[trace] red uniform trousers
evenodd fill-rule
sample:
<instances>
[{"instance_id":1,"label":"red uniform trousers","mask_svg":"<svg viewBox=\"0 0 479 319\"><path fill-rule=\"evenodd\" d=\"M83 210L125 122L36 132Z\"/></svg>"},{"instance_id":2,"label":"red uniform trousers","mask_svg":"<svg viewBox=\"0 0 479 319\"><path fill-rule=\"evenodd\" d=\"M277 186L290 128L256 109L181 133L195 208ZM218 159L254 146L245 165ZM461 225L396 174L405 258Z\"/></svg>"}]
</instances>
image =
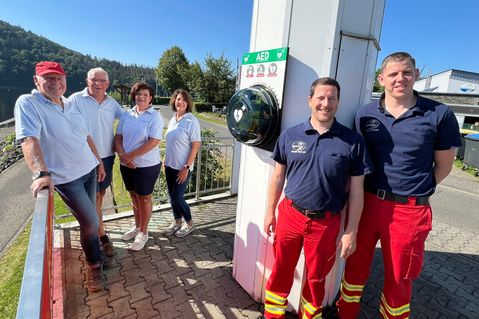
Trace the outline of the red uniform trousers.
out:
<instances>
[{"instance_id":1,"label":"red uniform trousers","mask_svg":"<svg viewBox=\"0 0 479 319\"><path fill-rule=\"evenodd\" d=\"M321 318L322 308L322 301L324 297L324 279L331 269L334 263L336 251L336 239L339 231L340 221L340 215L328 216L324 219L311 219L303 215L291 206L291 200L285 199L278 205L278 217L275 230L274 247L275 259L272 272L266 285L265 298L265 318L284 318L287 305L287 297L292 286L295 270L301 251L304 245L305 266L305 281L303 287L299 314L301 319Z\"/></svg>"},{"instance_id":2,"label":"red uniform trousers","mask_svg":"<svg viewBox=\"0 0 479 319\"><path fill-rule=\"evenodd\" d=\"M340 319L356 319L360 310L360 299L370 271L370 266L374 256L376 242L380 239L384 265L385 277L379 312L382 318L401 319L409 317L412 288L412 280L418 277L422 268L424 256L424 244L432 225L432 214L430 205L415 205L415 200L412 196L407 204L402 204L380 199L375 195L365 191L365 203L358 230L357 241L357 248L354 254L347 258L341 288L341 299L337 302Z\"/></svg>"}]
</instances>

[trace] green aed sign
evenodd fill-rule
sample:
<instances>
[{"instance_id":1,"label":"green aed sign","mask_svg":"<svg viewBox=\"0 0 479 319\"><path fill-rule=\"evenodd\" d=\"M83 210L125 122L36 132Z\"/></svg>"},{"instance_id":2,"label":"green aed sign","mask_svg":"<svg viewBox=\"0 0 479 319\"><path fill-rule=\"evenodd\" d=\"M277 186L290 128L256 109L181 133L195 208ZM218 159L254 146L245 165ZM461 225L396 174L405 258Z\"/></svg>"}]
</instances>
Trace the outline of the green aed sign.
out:
<instances>
[{"instance_id":1,"label":"green aed sign","mask_svg":"<svg viewBox=\"0 0 479 319\"><path fill-rule=\"evenodd\" d=\"M288 54L288 47L283 47L285 48L280 48L262 51L254 52L247 53L243 55L242 62L243 65L261 63L281 61L286 61Z\"/></svg>"}]
</instances>

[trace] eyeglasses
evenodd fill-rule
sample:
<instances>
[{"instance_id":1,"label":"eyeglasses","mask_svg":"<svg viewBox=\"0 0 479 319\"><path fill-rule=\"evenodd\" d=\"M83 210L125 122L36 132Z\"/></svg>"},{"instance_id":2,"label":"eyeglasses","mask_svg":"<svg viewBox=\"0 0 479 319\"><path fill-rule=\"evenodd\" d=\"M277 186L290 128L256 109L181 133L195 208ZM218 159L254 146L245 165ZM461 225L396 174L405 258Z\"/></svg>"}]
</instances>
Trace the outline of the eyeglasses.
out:
<instances>
[{"instance_id":1,"label":"eyeglasses","mask_svg":"<svg viewBox=\"0 0 479 319\"><path fill-rule=\"evenodd\" d=\"M108 80L104 79L87 79L90 81L94 83L97 82L103 84L109 82Z\"/></svg>"}]
</instances>

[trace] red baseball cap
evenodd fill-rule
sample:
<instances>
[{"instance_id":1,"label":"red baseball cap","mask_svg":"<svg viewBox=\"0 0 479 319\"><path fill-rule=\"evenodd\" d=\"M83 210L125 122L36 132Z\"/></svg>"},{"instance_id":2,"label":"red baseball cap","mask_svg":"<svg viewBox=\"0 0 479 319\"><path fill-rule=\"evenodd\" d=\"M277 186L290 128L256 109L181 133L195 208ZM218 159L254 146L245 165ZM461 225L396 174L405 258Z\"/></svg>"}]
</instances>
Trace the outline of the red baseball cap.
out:
<instances>
[{"instance_id":1,"label":"red baseball cap","mask_svg":"<svg viewBox=\"0 0 479 319\"><path fill-rule=\"evenodd\" d=\"M35 73L35 75L39 75L39 76L50 73L54 73L62 75L66 75L66 74L60 63L47 61L43 61L36 64Z\"/></svg>"}]
</instances>

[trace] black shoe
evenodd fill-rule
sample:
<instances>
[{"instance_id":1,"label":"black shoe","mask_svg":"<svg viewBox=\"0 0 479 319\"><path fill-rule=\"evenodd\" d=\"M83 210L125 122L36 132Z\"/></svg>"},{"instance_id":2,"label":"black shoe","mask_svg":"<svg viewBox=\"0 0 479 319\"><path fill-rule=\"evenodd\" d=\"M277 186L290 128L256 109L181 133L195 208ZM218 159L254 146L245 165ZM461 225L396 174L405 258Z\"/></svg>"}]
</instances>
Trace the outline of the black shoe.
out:
<instances>
[{"instance_id":1,"label":"black shoe","mask_svg":"<svg viewBox=\"0 0 479 319\"><path fill-rule=\"evenodd\" d=\"M340 319L336 305L332 305L332 306L325 306L322 312L322 318L329 319Z\"/></svg>"}]
</instances>

